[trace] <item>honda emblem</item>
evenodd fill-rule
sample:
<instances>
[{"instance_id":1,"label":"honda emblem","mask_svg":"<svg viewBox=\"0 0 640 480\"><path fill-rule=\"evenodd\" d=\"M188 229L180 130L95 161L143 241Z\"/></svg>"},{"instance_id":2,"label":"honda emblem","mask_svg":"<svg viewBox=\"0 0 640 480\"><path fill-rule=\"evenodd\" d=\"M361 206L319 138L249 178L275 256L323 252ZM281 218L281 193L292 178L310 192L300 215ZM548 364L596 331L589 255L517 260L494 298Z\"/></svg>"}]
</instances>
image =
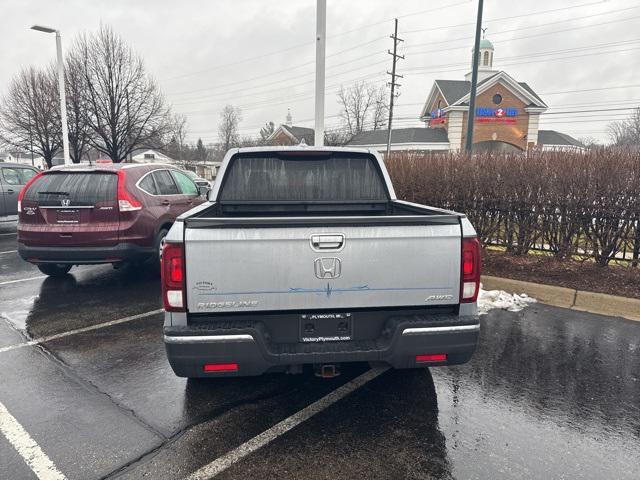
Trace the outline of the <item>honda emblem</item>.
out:
<instances>
[{"instance_id":1,"label":"honda emblem","mask_svg":"<svg viewBox=\"0 0 640 480\"><path fill-rule=\"evenodd\" d=\"M333 257L317 258L314 263L314 268L316 277L320 279L334 279L340 277L341 273L341 263L340 259Z\"/></svg>"},{"instance_id":2,"label":"honda emblem","mask_svg":"<svg viewBox=\"0 0 640 480\"><path fill-rule=\"evenodd\" d=\"M71 199L63 199L61 200L61 204L63 207L67 207L70 206L71 201L69 200Z\"/></svg>"}]
</instances>

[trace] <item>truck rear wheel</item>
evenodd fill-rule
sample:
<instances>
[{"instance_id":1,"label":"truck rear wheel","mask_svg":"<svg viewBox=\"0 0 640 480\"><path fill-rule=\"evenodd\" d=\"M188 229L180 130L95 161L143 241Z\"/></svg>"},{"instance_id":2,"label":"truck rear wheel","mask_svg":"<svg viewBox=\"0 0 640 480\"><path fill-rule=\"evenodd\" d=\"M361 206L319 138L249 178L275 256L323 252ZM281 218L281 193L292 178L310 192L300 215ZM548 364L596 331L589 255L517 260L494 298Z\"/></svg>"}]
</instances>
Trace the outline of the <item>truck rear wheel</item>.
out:
<instances>
[{"instance_id":1,"label":"truck rear wheel","mask_svg":"<svg viewBox=\"0 0 640 480\"><path fill-rule=\"evenodd\" d=\"M43 273L49 276L54 277L60 277L65 275L69 272L72 267L72 264L41 264L37 265L38 269Z\"/></svg>"}]
</instances>

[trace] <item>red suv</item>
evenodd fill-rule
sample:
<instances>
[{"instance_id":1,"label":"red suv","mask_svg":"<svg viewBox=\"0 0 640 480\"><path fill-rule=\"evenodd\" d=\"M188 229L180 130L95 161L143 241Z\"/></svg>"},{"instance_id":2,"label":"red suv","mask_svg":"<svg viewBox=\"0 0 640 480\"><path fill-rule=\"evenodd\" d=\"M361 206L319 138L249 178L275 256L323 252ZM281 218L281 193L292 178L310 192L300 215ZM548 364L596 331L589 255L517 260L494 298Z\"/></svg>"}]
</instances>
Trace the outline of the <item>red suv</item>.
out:
<instances>
[{"instance_id":1,"label":"red suv","mask_svg":"<svg viewBox=\"0 0 640 480\"><path fill-rule=\"evenodd\" d=\"M73 265L110 263L117 265L127 262L157 260L166 234L177 216L205 201L204 194L187 174L172 166L155 164L113 164L87 165L82 164L54 168L33 177L22 189L18 198L18 251L22 258L36 265L45 274L53 276L65 275Z\"/></svg>"}]
</instances>

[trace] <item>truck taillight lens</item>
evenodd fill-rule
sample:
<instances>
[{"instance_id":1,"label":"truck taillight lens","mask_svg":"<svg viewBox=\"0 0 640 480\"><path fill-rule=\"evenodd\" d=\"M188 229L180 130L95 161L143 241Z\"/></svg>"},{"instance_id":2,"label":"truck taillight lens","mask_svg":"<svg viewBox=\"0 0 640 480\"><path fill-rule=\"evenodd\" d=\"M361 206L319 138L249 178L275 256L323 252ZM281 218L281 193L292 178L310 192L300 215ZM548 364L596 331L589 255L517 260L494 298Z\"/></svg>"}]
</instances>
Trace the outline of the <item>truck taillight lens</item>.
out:
<instances>
[{"instance_id":1,"label":"truck taillight lens","mask_svg":"<svg viewBox=\"0 0 640 480\"><path fill-rule=\"evenodd\" d=\"M471 303L476 301L478 296L480 286L481 254L480 243L478 238L464 238L462 244L462 263L460 299L461 303Z\"/></svg>"},{"instance_id":2,"label":"truck taillight lens","mask_svg":"<svg viewBox=\"0 0 640 480\"><path fill-rule=\"evenodd\" d=\"M170 311L181 312L186 311L186 304L184 296L185 289L184 286L185 277L184 272L184 253L183 244L179 243L166 243L162 251L161 270L162 279L163 301L165 310Z\"/></svg>"},{"instance_id":3,"label":"truck taillight lens","mask_svg":"<svg viewBox=\"0 0 640 480\"><path fill-rule=\"evenodd\" d=\"M124 212L137 211L142 209L142 204L138 201L127 191L125 182L126 176L125 170L118 170L117 174L118 176L118 182L117 191L119 211Z\"/></svg>"},{"instance_id":4,"label":"truck taillight lens","mask_svg":"<svg viewBox=\"0 0 640 480\"><path fill-rule=\"evenodd\" d=\"M24 186L20 191L18 196L17 209L18 213L21 213L22 209L22 202L26 192L31 185L39 178L43 175L43 172L39 172L30 179L28 180Z\"/></svg>"}]
</instances>

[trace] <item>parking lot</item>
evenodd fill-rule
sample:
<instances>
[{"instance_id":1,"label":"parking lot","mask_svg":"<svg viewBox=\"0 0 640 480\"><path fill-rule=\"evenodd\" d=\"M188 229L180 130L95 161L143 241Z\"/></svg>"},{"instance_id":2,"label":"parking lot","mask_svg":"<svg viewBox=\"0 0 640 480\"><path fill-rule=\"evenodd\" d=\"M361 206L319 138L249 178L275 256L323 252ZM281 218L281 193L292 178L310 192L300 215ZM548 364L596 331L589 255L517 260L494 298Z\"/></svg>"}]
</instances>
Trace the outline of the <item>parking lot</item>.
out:
<instances>
[{"instance_id":1,"label":"parking lot","mask_svg":"<svg viewBox=\"0 0 640 480\"><path fill-rule=\"evenodd\" d=\"M158 279L151 272L106 266L75 267L64 279L47 278L16 254L15 223L0 223L0 433L0 478L208 478L306 478L640 478L640 323L561 309L538 304L517 313L494 311L483 318L480 346L471 363L460 367L410 371L370 370L368 365L347 365L339 378L323 381L308 371L301 375L272 374L260 377L190 382L175 376L166 361L162 337L162 318Z\"/></svg>"}]
</instances>

